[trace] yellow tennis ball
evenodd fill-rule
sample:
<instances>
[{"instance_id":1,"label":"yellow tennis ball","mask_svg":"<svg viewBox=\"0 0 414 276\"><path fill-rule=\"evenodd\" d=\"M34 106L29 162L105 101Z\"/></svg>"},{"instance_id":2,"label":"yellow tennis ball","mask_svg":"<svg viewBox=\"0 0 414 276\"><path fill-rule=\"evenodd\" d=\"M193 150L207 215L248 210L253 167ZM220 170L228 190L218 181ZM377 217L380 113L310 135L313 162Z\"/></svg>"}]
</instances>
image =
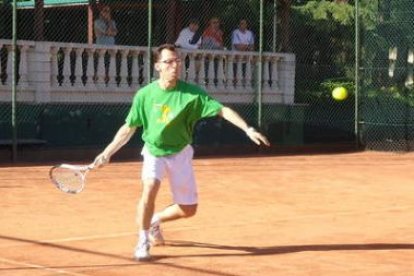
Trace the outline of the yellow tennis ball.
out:
<instances>
[{"instance_id":1,"label":"yellow tennis ball","mask_svg":"<svg viewBox=\"0 0 414 276\"><path fill-rule=\"evenodd\" d=\"M346 88L344 87L336 87L332 92L332 96L335 100L340 101L345 100L348 96L348 92Z\"/></svg>"}]
</instances>

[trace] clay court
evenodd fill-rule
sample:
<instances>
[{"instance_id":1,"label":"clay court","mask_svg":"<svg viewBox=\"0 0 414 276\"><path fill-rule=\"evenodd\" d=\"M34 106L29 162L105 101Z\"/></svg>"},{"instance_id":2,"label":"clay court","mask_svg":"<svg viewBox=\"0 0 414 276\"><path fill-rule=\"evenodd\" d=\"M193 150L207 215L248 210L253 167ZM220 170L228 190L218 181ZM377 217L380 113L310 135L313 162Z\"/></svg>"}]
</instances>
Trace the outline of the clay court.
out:
<instances>
[{"instance_id":1,"label":"clay court","mask_svg":"<svg viewBox=\"0 0 414 276\"><path fill-rule=\"evenodd\" d=\"M132 255L136 240L135 212L139 189L140 162L117 162L89 174L86 190L77 195L64 194L54 187L47 178L50 165L0 167L1 210L0 223L0 275L212 275L225 276L258 275L412 275L414 271L414 184L414 154L358 152L354 153L222 158L197 158L194 163L199 186L200 206L198 216L162 225L168 246L152 248L153 262L140 263L133 260ZM164 182L157 201L157 210L170 203L168 183Z\"/></svg>"}]
</instances>

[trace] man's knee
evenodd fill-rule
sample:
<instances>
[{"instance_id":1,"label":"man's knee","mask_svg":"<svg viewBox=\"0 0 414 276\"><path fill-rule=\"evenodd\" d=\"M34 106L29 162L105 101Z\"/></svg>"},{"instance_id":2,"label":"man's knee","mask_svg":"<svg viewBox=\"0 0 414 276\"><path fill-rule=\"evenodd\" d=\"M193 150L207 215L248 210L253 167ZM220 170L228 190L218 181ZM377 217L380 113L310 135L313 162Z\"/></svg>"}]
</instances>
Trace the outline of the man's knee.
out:
<instances>
[{"instance_id":1,"label":"man's knee","mask_svg":"<svg viewBox=\"0 0 414 276\"><path fill-rule=\"evenodd\" d=\"M191 217L195 215L197 211L197 204L193 204L195 205L179 205L181 210L182 210L183 217L187 218Z\"/></svg>"},{"instance_id":2,"label":"man's knee","mask_svg":"<svg viewBox=\"0 0 414 276\"><path fill-rule=\"evenodd\" d=\"M155 198L160 186L160 181L156 179L146 179L142 181L142 189L141 198L145 199L148 198Z\"/></svg>"}]
</instances>

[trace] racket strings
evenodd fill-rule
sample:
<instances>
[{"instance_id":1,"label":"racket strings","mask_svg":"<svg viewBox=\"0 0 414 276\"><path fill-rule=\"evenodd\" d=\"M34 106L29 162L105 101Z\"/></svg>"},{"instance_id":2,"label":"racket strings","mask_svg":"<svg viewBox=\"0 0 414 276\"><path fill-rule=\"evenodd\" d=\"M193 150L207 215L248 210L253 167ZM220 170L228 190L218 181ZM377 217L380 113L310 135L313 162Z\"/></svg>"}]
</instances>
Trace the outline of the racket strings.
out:
<instances>
[{"instance_id":1,"label":"racket strings","mask_svg":"<svg viewBox=\"0 0 414 276\"><path fill-rule=\"evenodd\" d=\"M60 189L61 189L68 192L73 191L73 192L81 190L83 186L83 177L81 172L69 169L57 167L52 172L52 177L55 181Z\"/></svg>"}]
</instances>

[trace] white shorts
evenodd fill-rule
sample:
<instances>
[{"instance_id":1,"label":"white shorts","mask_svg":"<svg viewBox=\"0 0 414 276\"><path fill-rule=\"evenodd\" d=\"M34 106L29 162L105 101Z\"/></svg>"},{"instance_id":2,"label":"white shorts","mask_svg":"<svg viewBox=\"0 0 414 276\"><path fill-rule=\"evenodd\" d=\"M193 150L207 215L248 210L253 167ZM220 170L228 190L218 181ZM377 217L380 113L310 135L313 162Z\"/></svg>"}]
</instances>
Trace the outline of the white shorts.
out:
<instances>
[{"instance_id":1,"label":"white shorts","mask_svg":"<svg viewBox=\"0 0 414 276\"><path fill-rule=\"evenodd\" d=\"M144 147L141 153L144 159L141 178L143 179L156 179L160 181L165 177L167 177L169 181L174 203L184 205L192 205L197 204L198 200L197 186L195 180L192 164L192 162L194 151L191 145L188 145L179 153L167 156L157 157L153 155Z\"/></svg>"}]
</instances>

